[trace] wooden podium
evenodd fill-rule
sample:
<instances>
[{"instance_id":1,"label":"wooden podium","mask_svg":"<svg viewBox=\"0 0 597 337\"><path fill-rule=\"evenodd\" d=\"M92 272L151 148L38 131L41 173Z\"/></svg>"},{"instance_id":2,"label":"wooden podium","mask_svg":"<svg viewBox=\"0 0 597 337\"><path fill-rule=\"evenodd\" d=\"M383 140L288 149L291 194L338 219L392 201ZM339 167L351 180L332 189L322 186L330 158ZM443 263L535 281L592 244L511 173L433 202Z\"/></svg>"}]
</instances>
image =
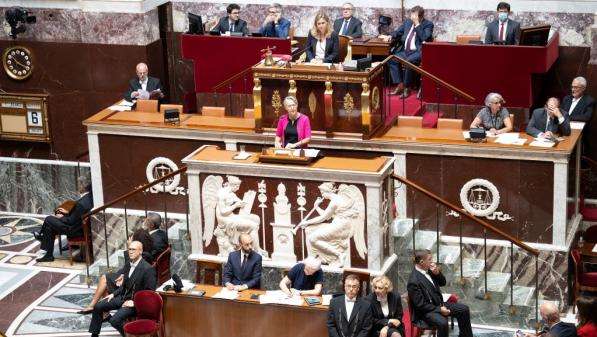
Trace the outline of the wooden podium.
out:
<instances>
[{"instance_id":1,"label":"wooden podium","mask_svg":"<svg viewBox=\"0 0 597 337\"><path fill-rule=\"evenodd\" d=\"M349 71L337 70L334 66L330 69L319 66L294 64L289 68L275 66L266 68L262 63L253 67L253 76L254 80L253 95L256 132L271 131L276 129L278 118L286 113L283 106L283 101L286 96L293 96L297 98L299 105L299 112L306 115L310 118L311 126L314 134L321 133L330 138L336 135L366 139L370 138L374 134L392 123L392 116L385 110L383 83L383 65L381 64L365 71Z\"/></svg>"}]
</instances>

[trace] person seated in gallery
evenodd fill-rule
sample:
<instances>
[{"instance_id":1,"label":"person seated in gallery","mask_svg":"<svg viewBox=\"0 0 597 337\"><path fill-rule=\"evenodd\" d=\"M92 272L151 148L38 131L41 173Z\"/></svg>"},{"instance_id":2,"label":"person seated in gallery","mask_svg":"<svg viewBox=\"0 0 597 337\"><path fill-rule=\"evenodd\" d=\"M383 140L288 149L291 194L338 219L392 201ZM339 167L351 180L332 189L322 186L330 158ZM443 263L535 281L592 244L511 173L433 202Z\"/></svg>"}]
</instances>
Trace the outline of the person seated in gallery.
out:
<instances>
[{"instance_id":1,"label":"person seated in gallery","mask_svg":"<svg viewBox=\"0 0 597 337\"><path fill-rule=\"evenodd\" d=\"M359 277L353 274L348 274L344 281L344 294L333 298L330 302L327 319L328 337L369 337L372 329L372 314L371 303L366 299L358 296L360 288L360 282Z\"/></svg>"},{"instance_id":2,"label":"person seated in gallery","mask_svg":"<svg viewBox=\"0 0 597 337\"><path fill-rule=\"evenodd\" d=\"M168 247L169 243L168 238L166 231L160 228L162 221L161 216L157 213L152 212L148 212L145 220L143 226L149 233L151 237L152 247L151 249L148 249L150 255L153 261L157 260L160 254L165 251Z\"/></svg>"},{"instance_id":3,"label":"person seated in gallery","mask_svg":"<svg viewBox=\"0 0 597 337\"><path fill-rule=\"evenodd\" d=\"M136 67L136 76L129 81L129 87L127 91L124 95L124 100L131 101L139 99L157 99L161 100L165 97L159 79L154 77L148 76L148 66L144 63L139 63Z\"/></svg>"},{"instance_id":4,"label":"person seated in gallery","mask_svg":"<svg viewBox=\"0 0 597 337\"><path fill-rule=\"evenodd\" d=\"M413 310L412 322L422 321L437 329L437 337L449 337L448 317L452 316L456 318L458 322L459 332L459 337L473 337L470 319L470 311L467 305L459 303L448 303L443 301L441 287L446 285L446 279L437 265L433 261L433 256L429 250L416 250L414 258L415 266L409 278L407 285L408 294Z\"/></svg>"},{"instance_id":5,"label":"person seated in gallery","mask_svg":"<svg viewBox=\"0 0 597 337\"><path fill-rule=\"evenodd\" d=\"M577 331L575 325L571 323L562 322L560 319L560 313L556 305L552 302L544 302L539 306L539 311L542 321L545 325L538 334L529 333L525 333L525 337L533 337L544 336L548 334L552 337L577 337Z\"/></svg>"},{"instance_id":6,"label":"person seated in gallery","mask_svg":"<svg viewBox=\"0 0 597 337\"><path fill-rule=\"evenodd\" d=\"M513 127L513 122L510 117L509 111L504 107L505 101L501 95L497 93L489 93L485 99L485 107L482 108L472 122L469 128L477 128L482 127L492 135L496 135L512 131Z\"/></svg>"},{"instance_id":7,"label":"person seated in gallery","mask_svg":"<svg viewBox=\"0 0 597 337\"><path fill-rule=\"evenodd\" d=\"M591 122L593 110L595 103L594 99L589 95L585 93L587 82L584 77L577 77L572 81L571 88L571 93L563 98L561 106L562 110L567 111L570 119L572 121Z\"/></svg>"},{"instance_id":8,"label":"person seated in gallery","mask_svg":"<svg viewBox=\"0 0 597 337\"><path fill-rule=\"evenodd\" d=\"M210 31L215 32L219 32L220 34L231 33L240 33L244 36L249 35L249 31L247 26L247 22L239 18L240 16L240 6L234 3L227 6L226 10L227 12L227 16L221 18L215 25L211 27Z\"/></svg>"},{"instance_id":9,"label":"person seated in gallery","mask_svg":"<svg viewBox=\"0 0 597 337\"><path fill-rule=\"evenodd\" d=\"M395 41L399 42L400 47L394 49L394 55L415 65L420 65L422 56L421 52L423 43L432 41L433 35L434 24L430 21L424 18L424 9L420 6L414 6L409 11L409 18L406 19L403 24L390 35L380 35L379 38L386 42ZM398 62L392 59L389 63L390 72L392 84L397 86L392 92L393 95L402 94L402 97L408 97L410 88L412 87L415 74L409 67L404 67Z\"/></svg>"},{"instance_id":10,"label":"person seated in gallery","mask_svg":"<svg viewBox=\"0 0 597 337\"><path fill-rule=\"evenodd\" d=\"M562 109L560 109L559 100L554 97L550 97L547 101L544 107L542 108L535 109L527 126L526 132L530 135L536 138L550 139L554 139L557 135L568 136L571 134L571 130L568 113Z\"/></svg>"},{"instance_id":11,"label":"person seated in gallery","mask_svg":"<svg viewBox=\"0 0 597 337\"><path fill-rule=\"evenodd\" d=\"M366 297L372 303L372 316L373 320L372 337L405 337L404 327L402 323L403 317L403 312L400 294L393 291L393 287L390 280L387 276L383 275L374 278L371 283L374 292L370 294Z\"/></svg>"},{"instance_id":12,"label":"person seated in gallery","mask_svg":"<svg viewBox=\"0 0 597 337\"><path fill-rule=\"evenodd\" d=\"M83 216L91 211L93 207L93 201L89 179L85 176L80 176L77 183L80 196L71 209L67 210L60 207L55 211L55 215L46 217L39 232L34 232L34 237L41 242L40 249L46 252L44 255L36 260L39 262L49 262L54 261L53 252L55 239L56 235L67 235L67 237L83 237Z\"/></svg>"},{"instance_id":13,"label":"person seated in gallery","mask_svg":"<svg viewBox=\"0 0 597 337\"><path fill-rule=\"evenodd\" d=\"M309 117L298 112L298 100L293 96L287 96L283 102L284 107L288 113L279 118L277 125L275 141L275 148L285 148L290 149L307 147L307 146L311 139L311 129Z\"/></svg>"},{"instance_id":14,"label":"person seated in gallery","mask_svg":"<svg viewBox=\"0 0 597 337\"><path fill-rule=\"evenodd\" d=\"M323 286L323 272L321 269L321 262L319 259L312 257L308 257L304 260L294 265L287 274L281 281L279 285L280 289L289 296L298 295L312 295L317 296L321 295Z\"/></svg>"},{"instance_id":15,"label":"person seated in gallery","mask_svg":"<svg viewBox=\"0 0 597 337\"><path fill-rule=\"evenodd\" d=\"M262 268L262 259L261 255L253 251L253 238L248 234L244 233L239 236L239 241L240 249L229 254L227 262L224 268L222 279L222 283L229 290L242 291L248 289L259 289L260 287Z\"/></svg>"},{"instance_id":16,"label":"person seated in gallery","mask_svg":"<svg viewBox=\"0 0 597 337\"><path fill-rule=\"evenodd\" d=\"M91 321L89 331L92 337L96 337L100 335L102 323L105 319L124 337L123 327L128 318L134 317L136 313L133 301L134 296L136 292L144 290L155 290L157 279L155 269L146 261L142 258L143 246L141 242L137 241L132 241L128 245L129 262L125 264L122 270L124 275L121 283L115 291L105 297L95 304L93 308ZM112 310L116 310L115 314L104 317L104 315Z\"/></svg>"},{"instance_id":17,"label":"person seated in gallery","mask_svg":"<svg viewBox=\"0 0 597 337\"><path fill-rule=\"evenodd\" d=\"M335 20L333 26L334 31L339 35L348 36L352 38L359 38L363 36L362 27L362 21L352 15L354 15L354 5L348 2L342 5L342 17Z\"/></svg>"},{"instance_id":18,"label":"person seated in gallery","mask_svg":"<svg viewBox=\"0 0 597 337\"><path fill-rule=\"evenodd\" d=\"M337 33L332 29L329 17L325 13L320 11L316 14L313 26L309 32L305 49L307 62L318 63L335 63L339 62L339 38Z\"/></svg>"},{"instance_id":19,"label":"person seated in gallery","mask_svg":"<svg viewBox=\"0 0 597 337\"><path fill-rule=\"evenodd\" d=\"M282 16L282 6L278 3L274 3L268 7L268 13L259 31L264 37L288 38L291 25L290 21Z\"/></svg>"},{"instance_id":20,"label":"person seated in gallery","mask_svg":"<svg viewBox=\"0 0 597 337\"><path fill-rule=\"evenodd\" d=\"M488 24L485 37L485 44L495 44L516 45L519 43L520 33L520 23L508 18L510 14L510 5L505 2L500 2L497 6L497 18Z\"/></svg>"},{"instance_id":21,"label":"person seated in gallery","mask_svg":"<svg viewBox=\"0 0 597 337\"><path fill-rule=\"evenodd\" d=\"M576 301L578 326L577 329L577 337L592 337L597 336L597 298L594 297L580 296Z\"/></svg>"}]
</instances>

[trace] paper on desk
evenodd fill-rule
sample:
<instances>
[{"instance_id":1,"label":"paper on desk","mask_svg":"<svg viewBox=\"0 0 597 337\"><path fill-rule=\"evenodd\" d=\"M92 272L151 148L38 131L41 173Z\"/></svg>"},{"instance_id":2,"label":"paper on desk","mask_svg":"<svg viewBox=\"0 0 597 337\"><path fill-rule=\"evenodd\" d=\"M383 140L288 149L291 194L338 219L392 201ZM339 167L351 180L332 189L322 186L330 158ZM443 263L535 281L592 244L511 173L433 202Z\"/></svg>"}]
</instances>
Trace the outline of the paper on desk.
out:
<instances>
[{"instance_id":1,"label":"paper on desk","mask_svg":"<svg viewBox=\"0 0 597 337\"><path fill-rule=\"evenodd\" d=\"M115 105L121 106L125 106L132 107L134 104L134 102L132 102L128 101L124 99L122 100Z\"/></svg>"},{"instance_id":2,"label":"paper on desk","mask_svg":"<svg viewBox=\"0 0 597 337\"><path fill-rule=\"evenodd\" d=\"M131 111L131 107L130 106L118 105L114 105L107 108L113 111L120 111L118 112L125 111Z\"/></svg>"},{"instance_id":3,"label":"paper on desk","mask_svg":"<svg viewBox=\"0 0 597 337\"><path fill-rule=\"evenodd\" d=\"M285 293L280 290L273 291L268 291L264 294L259 296L260 304L275 304L296 305L302 305L303 301L302 297L298 295L290 297Z\"/></svg>"},{"instance_id":4,"label":"paper on desk","mask_svg":"<svg viewBox=\"0 0 597 337\"><path fill-rule=\"evenodd\" d=\"M333 296L330 294L324 294L326 295L322 295L322 305L324 305L329 306L332 298Z\"/></svg>"},{"instance_id":5,"label":"paper on desk","mask_svg":"<svg viewBox=\"0 0 597 337\"><path fill-rule=\"evenodd\" d=\"M542 147L547 148L555 146L555 144L554 142L541 140L536 139L528 145L536 147Z\"/></svg>"},{"instance_id":6,"label":"paper on desk","mask_svg":"<svg viewBox=\"0 0 597 337\"><path fill-rule=\"evenodd\" d=\"M509 145L523 145L526 141L527 140L523 138L519 138L519 133L513 132L509 133L506 133L498 135L496 140L494 141L497 143Z\"/></svg>"},{"instance_id":7,"label":"paper on desk","mask_svg":"<svg viewBox=\"0 0 597 337\"><path fill-rule=\"evenodd\" d=\"M319 155L320 150L316 149L302 149L304 150L304 154L306 157L310 157L312 158L317 157L318 153ZM293 153L294 156L299 156L300 154L300 149L296 149Z\"/></svg>"},{"instance_id":8,"label":"paper on desk","mask_svg":"<svg viewBox=\"0 0 597 337\"><path fill-rule=\"evenodd\" d=\"M462 133L464 138L467 139L471 138L470 137L470 132L468 131L463 131Z\"/></svg>"},{"instance_id":9,"label":"paper on desk","mask_svg":"<svg viewBox=\"0 0 597 337\"><path fill-rule=\"evenodd\" d=\"M228 290L228 288L224 287L211 298L217 298L233 300L238 298L238 291L234 290Z\"/></svg>"},{"instance_id":10,"label":"paper on desk","mask_svg":"<svg viewBox=\"0 0 597 337\"><path fill-rule=\"evenodd\" d=\"M251 153L240 151L242 152L240 152L232 158L234 159L237 160L244 160L250 157L251 155Z\"/></svg>"},{"instance_id":11,"label":"paper on desk","mask_svg":"<svg viewBox=\"0 0 597 337\"><path fill-rule=\"evenodd\" d=\"M597 251L597 245L594 245L593 250L592 248L592 252L596 253Z\"/></svg>"},{"instance_id":12,"label":"paper on desk","mask_svg":"<svg viewBox=\"0 0 597 337\"><path fill-rule=\"evenodd\" d=\"M570 124L571 129L582 130L584 128L585 124L584 122L575 121L571 121Z\"/></svg>"},{"instance_id":13,"label":"paper on desk","mask_svg":"<svg viewBox=\"0 0 597 337\"><path fill-rule=\"evenodd\" d=\"M193 288L194 288L195 284L189 280L181 279L183 286L182 290L186 292ZM169 279L169 280L163 283L158 289L158 291L163 291L163 289L166 285L170 285L172 286L174 285L174 281L171 279Z\"/></svg>"}]
</instances>

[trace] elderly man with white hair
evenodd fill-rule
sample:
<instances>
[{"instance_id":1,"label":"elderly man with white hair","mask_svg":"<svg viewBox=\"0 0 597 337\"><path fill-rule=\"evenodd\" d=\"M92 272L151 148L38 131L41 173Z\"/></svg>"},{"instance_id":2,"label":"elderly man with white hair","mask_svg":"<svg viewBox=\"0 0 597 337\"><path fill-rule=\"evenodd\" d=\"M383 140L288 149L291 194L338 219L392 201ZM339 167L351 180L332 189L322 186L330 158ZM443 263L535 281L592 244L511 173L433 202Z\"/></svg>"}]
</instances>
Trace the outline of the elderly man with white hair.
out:
<instances>
[{"instance_id":1,"label":"elderly man with white hair","mask_svg":"<svg viewBox=\"0 0 597 337\"><path fill-rule=\"evenodd\" d=\"M129 81L129 88L123 97L128 101L136 100L140 98L143 99L156 98L160 99L164 98L164 94L162 91L160 80L154 77L148 76L148 72L149 72L147 64L143 63L136 64L136 76Z\"/></svg>"},{"instance_id":2,"label":"elderly man with white hair","mask_svg":"<svg viewBox=\"0 0 597 337\"><path fill-rule=\"evenodd\" d=\"M575 325L571 323L562 322L560 319L560 314L556 305L552 302L545 302L541 304L539 311L542 321L546 326L537 334L525 334L525 337L534 337L542 335L548 332L551 337L576 337L577 333Z\"/></svg>"},{"instance_id":3,"label":"elderly man with white hair","mask_svg":"<svg viewBox=\"0 0 597 337\"><path fill-rule=\"evenodd\" d=\"M323 281L323 273L321 269L321 262L319 259L310 256L301 262L297 263L280 282L279 286L282 291L290 296L295 295L319 295L322 293Z\"/></svg>"},{"instance_id":4,"label":"elderly man with white hair","mask_svg":"<svg viewBox=\"0 0 597 337\"><path fill-rule=\"evenodd\" d=\"M571 88L571 94L564 97L562 101L561 108L568 112L571 121L576 121L589 122L591 121L593 109L595 101L590 95L584 94L588 83L584 77L577 77L572 81Z\"/></svg>"}]
</instances>

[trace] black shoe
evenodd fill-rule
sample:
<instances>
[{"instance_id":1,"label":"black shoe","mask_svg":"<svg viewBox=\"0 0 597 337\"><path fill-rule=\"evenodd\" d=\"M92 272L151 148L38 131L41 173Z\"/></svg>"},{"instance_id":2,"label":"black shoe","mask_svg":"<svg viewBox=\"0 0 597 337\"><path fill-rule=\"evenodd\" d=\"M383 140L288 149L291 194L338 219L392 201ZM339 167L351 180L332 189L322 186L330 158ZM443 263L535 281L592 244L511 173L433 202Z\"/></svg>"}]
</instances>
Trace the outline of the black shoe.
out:
<instances>
[{"instance_id":1,"label":"black shoe","mask_svg":"<svg viewBox=\"0 0 597 337\"><path fill-rule=\"evenodd\" d=\"M38 232L33 232L33 235L36 240L41 241L42 241L43 237L42 233Z\"/></svg>"},{"instance_id":2,"label":"black shoe","mask_svg":"<svg viewBox=\"0 0 597 337\"><path fill-rule=\"evenodd\" d=\"M37 262L52 262L54 261L54 257L49 255L46 255L40 258L36 259Z\"/></svg>"},{"instance_id":3,"label":"black shoe","mask_svg":"<svg viewBox=\"0 0 597 337\"><path fill-rule=\"evenodd\" d=\"M89 309L85 309L78 311L77 310L77 314L86 315L91 314L93 312L93 308Z\"/></svg>"}]
</instances>

